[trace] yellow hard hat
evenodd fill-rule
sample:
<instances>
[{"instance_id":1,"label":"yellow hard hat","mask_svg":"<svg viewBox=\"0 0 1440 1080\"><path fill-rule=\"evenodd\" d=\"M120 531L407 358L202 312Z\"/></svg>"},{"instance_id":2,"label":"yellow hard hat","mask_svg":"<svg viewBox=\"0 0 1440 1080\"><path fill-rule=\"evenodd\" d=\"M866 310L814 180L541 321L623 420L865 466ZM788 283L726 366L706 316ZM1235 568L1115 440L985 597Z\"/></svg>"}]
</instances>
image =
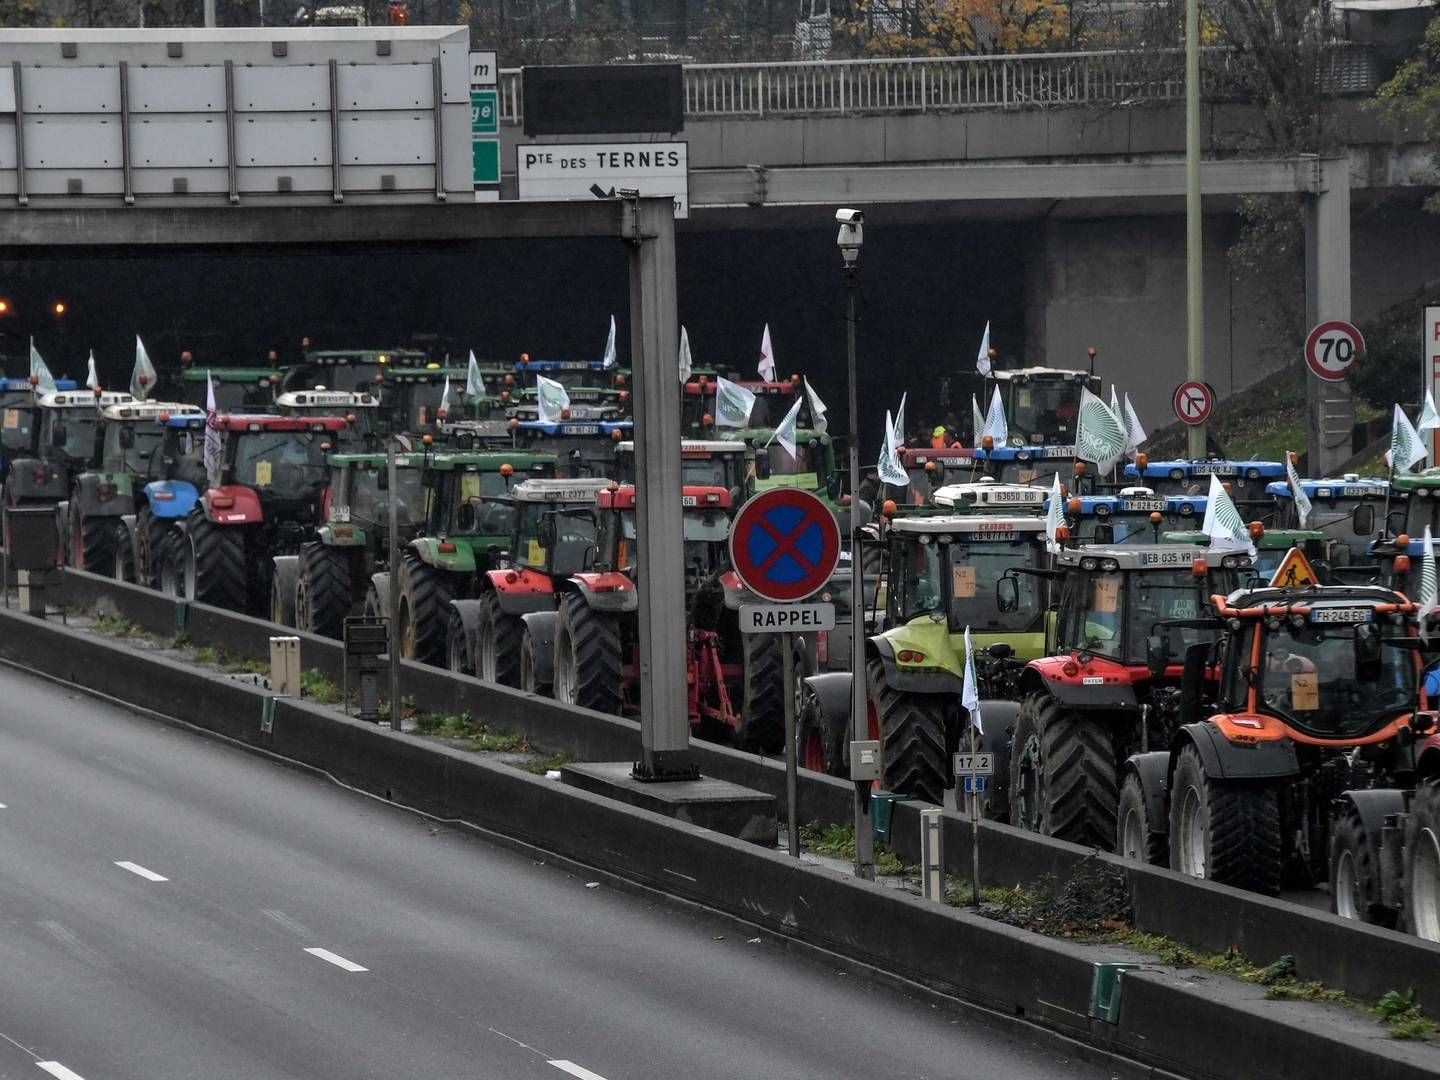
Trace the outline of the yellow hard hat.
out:
<instances>
[{"instance_id":1,"label":"yellow hard hat","mask_svg":"<svg viewBox=\"0 0 1440 1080\"><path fill-rule=\"evenodd\" d=\"M943 436L946 432L946 428L942 425L937 425L932 432L932 436Z\"/></svg>"}]
</instances>

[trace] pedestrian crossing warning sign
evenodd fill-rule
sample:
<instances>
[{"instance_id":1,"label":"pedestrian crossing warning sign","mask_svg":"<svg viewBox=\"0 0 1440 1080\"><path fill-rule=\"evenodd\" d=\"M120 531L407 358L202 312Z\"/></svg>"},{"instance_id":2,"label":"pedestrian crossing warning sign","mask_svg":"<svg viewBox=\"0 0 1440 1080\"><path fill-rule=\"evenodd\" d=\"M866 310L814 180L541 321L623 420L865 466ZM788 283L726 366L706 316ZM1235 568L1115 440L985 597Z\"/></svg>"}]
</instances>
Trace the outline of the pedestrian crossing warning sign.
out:
<instances>
[{"instance_id":1,"label":"pedestrian crossing warning sign","mask_svg":"<svg viewBox=\"0 0 1440 1080\"><path fill-rule=\"evenodd\" d=\"M1313 567L1300 548L1292 547L1286 553L1270 582L1270 587L1306 587L1320 584Z\"/></svg>"}]
</instances>

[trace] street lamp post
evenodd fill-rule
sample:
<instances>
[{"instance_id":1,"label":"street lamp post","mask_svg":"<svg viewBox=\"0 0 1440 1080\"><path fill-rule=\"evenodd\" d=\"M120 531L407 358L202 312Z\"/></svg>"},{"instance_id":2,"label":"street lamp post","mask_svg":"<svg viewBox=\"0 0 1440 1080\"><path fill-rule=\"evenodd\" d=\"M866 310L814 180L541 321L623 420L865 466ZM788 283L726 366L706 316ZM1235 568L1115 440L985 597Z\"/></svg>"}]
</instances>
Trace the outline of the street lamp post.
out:
<instances>
[{"instance_id":1,"label":"street lamp post","mask_svg":"<svg viewBox=\"0 0 1440 1080\"><path fill-rule=\"evenodd\" d=\"M843 258L846 302L849 429L848 444L850 484L850 512L849 517L852 587L852 687L848 743L869 737L861 722L866 709L863 564L859 513L860 468L859 458L858 385L856 362L856 300L860 251L863 240L863 211L841 208L835 214L840 226L837 242ZM868 879L874 878L873 834L871 825L870 784L866 782L855 782L854 823L856 852L855 876Z\"/></svg>"}]
</instances>

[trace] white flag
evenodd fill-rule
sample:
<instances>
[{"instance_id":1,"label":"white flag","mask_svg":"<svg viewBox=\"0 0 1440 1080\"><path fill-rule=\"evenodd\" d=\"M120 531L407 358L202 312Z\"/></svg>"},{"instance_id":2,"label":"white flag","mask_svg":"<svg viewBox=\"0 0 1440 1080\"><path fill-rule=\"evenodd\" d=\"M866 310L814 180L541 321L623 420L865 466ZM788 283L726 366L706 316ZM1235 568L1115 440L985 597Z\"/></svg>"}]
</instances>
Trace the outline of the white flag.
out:
<instances>
[{"instance_id":1,"label":"white flag","mask_svg":"<svg viewBox=\"0 0 1440 1080\"><path fill-rule=\"evenodd\" d=\"M1292 452L1286 451L1285 456L1286 473L1297 514L1298 525L1300 529L1308 529L1308 520L1312 505L1310 500L1303 488L1300 478L1296 469Z\"/></svg>"},{"instance_id":2,"label":"white flag","mask_svg":"<svg viewBox=\"0 0 1440 1080\"><path fill-rule=\"evenodd\" d=\"M973 444L976 448L980 447L985 427L985 417L980 408L976 397L972 392L972 436Z\"/></svg>"},{"instance_id":3,"label":"white flag","mask_svg":"<svg viewBox=\"0 0 1440 1080\"><path fill-rule=\"evenodd\" d=\"M93 391L99 391L101 386L96 367L95 357L92 350L90 350L87 365L87 371L86 386Z\"/></svg>"},{"instance_id":4,"label":"white flag","mask_svg":"<svg viewBox=\"0 0 1440 1080\"><path fill-rule=\"evenodd\" d=\"M894 417L894 425L891 430L894 444L905 445L905 412L908 395L908 391L902 393L902 399Z\"/></svg>"},{"instance_id":5,"label":"white flag","mask_svg":"<svg viewBox=\"0 0 1440 1080\"><path fill-rule=\"evenodd\" d=\"M969 713L970 721L975 731L983 735L983 725L980 710L980 703L971 640L970 628L967 624L964 633L965 665L962 689L961 704Z\"/></svg>"},{"instance_id":6,"label":"white flag","mask_svg":"<svg viewBox=\"0 0 1440 1080\"><path fill-rule=\"evenodd\" d=\"M1422 637L1428 637L1428 619L1440 606L1440 598L1436 597L1440 589L1440 576L1437 576L1437 567L1430 525L1426 524L1424 535L1424 552L1422 556L1420 579L1417 598L1419 606L1417 615Z\"/></svg>"},{"instance_id":7,"label":"white flag","mask_svg":"<svg viewBox=\"0 0 1440 1080\"><path fill-rule=\"evenodd\" d=\"M55 381L48 367L35 345L32 337L30 341L30 375L36 379L35 385L38 392L44 394L55 393L57 388Z\"/></svg>"},{"instance_id":8,"label":"white flag","mask_svg":"<svg viewBox=\"0 0 1440 1080\"><path fill-rule=\"evenodd\" d=\"M826 418L827 407L809 383L808 377L804 379L805 393L810 405L811 423L811 429L821 433L828 433L828 422Z\"/></svg>"},{"instance_id":9,"label":"white flag","mask_svg":"<svg viewBox=\"0 0 1440 1080\"><path fill-rule=\"evenodd\" d=\"M603 359L603 366L607 369L617 366L618 360L616 341L616 322L613 314L610 318L609 327Z\"/></svg>"},{"instance_id":10,"label":"white flag","mask_svg":"<svg viewBox=\"0 0 1440 1080\"><path fill-rule=\"evenodd\" d=\"M450 391L450 379L447 373L443 384L442 395L437 411L437 417L442 418L448 416L450 408L450 403L449 399Z\"/></svg>"},{"instance_id":11,"label":"white flag","mask_svg":"<svg viewBox=\"0 0 1440 1080\"><path fill-rule=\"evenodd\" d=\"M1136 412L1132 405L1127 392L1124 396L1124 415L1127 431L1127 452L1136 450L1147 440L1148 436L1140 421Z\"/></svg>"},{"instance_id":12,"label":"white flag","mask_svg":"<svg viewBox=\"0 0 1440 1080\"><path fill-rule=\"evenodd\" d=\"M778 441L785 449L792 459L796 459L796 431L799 412L804 400L798 397L775 430L771 441Z\"/></svg>"},{"instance_id":13,"label":"white flag","mask_svg":"<svg viewBox=\"0 0 1440 1080\"><path fill-rule=\"evenodd\" d=\"M1115 384L1112 382L1111 387L1109 406L1112 412L1118 418L1123 418L1121 407Z\"/></svg>"},{"instance_id":14,"label":"white flag","mask_svg":"<svg viewBox=\"0 0 1440 1080\"><path fill-rule=\"evenodd\" d=\"M756 398L755 394L747 389L717 374L716 386L715 422L717 426L743 428L747 426Z\"/></svg>"},{"instance_id":15,"label":"white flag","mask_svg":"<svg viewBox=\"0 0 1440 1080\"><path fill-rule=\"evenodd\" d=\"M683 386L690 378L693 371L693 363L690 345L686 328L682 324L680 334L678 361L679 380Z\"/></svg>"},{"instance_id":16,"label":"white flag","mask_svg":"<svg viewBox=\"0 0 1440 1080\"><path fill-rule=\"evenodd\" d=\"M222 461L222 440L219 425L219 417L216 405L213 377L207 370L206 419L206 427L203 451L203 459L210 487L219 486Z\"/></svg>"},{"instance_id":17,"label":"white flag","mask_svg":"<svg viewBox=\"0 0 1440 1080\"><path fill-rule=\"evenodd\" d=\"M1095 463L1100 473L1107 473L1126 452L1127 432L1119 417L1114 414L1105 403L1087 388L1083 387L1076 429L1076 454L1080 459Z\"/></svg>"},{"instance_id":18,"label":"white flag","mask_svg":"<svg viewBox=\"0 0 1440 1080\"><path fill-rule=\"evenodd\" d=\"M910 482L908 475L901 466L894 447L894 428L892 414L887 409L881 450L877 466L878 474L884 483L896 486L908 486Z\"/></svg>"},{"instance_id":19,"label":"white flag","mask_svg":"<svg viewBox=\"0 0 1440 1080\"><path fill-rule=\"evenodd\" d=\"M562 383L537 374L537 394L539 418L544 423L557 423L561 421L564 411L570 404L568 393Z\"/></svg>"},{"instance_id":20,"label":"white flag","mask_svg":"<svg viewBox=\"0 0 1440 1080\"><path fill-rule=\"evenodd\" d=\"M976 370L983 376L988 376L991 372L992 364L989 356L990 344L990 324L987 320L977 355L976 362Z\"/></svg>"},{"instance_id":21,"label":"white flag","mask_svg":"<svg viewBox=\"0 0 1440 1080\"><path fill-rule=\"evenodd\" d=\"M1393 470L1406 473L1414 465L1426 457L1426 452L1420 436L1398 403L1394 405L1392 435L1390 447L1385 458Z\"/></svg>"},{"instance_id":22,"label":"white flag","mask_svg":"<svg viewBox=\"0 0 1440 1080\"><path fill-rule=\"evenodd\" d=\"M1427 389L1421 414L1417 426L1417 430L1422 433L1426 430L1440 428L1440 414L1437 410L1431 391Z\"/></svg>"},{"instance_id":23,"label":"white flag","mask_svg":"<svg viewBox=\"0 0 1440 1080\"><path fill-rule=\"evenodd\" d=\"M465 396L469 398L478 398L484 395L484 384L476 357L472 348L469 352L466 377Z\"/></svg>"},{"instance_id":24,"label":"white flag","mask_svg":"<svg viewBox=\"0 0 1440 1080\"><path fill-rule=\"evenodd\" d=\"M992 437L995 448L1007 446L1009 437L1008 425L999 386L995 385L990 406L984 422L984 434Z\"/></svg>"},{"instance_id":25,"label":"white flag","mask_svg":"<svg viewBox=\"0 0 1440 1080\"><path fill-rule=\"evenodd\" d=\"M144 400L155 387L157 378L156 372L140 337L137 334L135 360L130 383L130 393L137 399Z\"/></svg>"},{"instance_id":26,"label":"white flag","mask_svg":"<svg viewBox=\"0 0 1440 1080\"><path fill-rule=\"evenodd\" d=\"M758 371L764 381L775 381L775 370L774 355L768 323L765 323L763 330L759 356Z\"/></svg>"},{"instance_id":27,"label":"white flag","mask_svg":"<svg viewBox=\"0 0 1440 1080\"><path fill-rule=\"evenodd\" d=\"M1257 551L1250 539L1248 531L1235 503L1218 478L1212 473L1205 517L1201 529L1210 540L1212 546L1244 546L1253 558Z\"/></svg>"},{"instance_id":28,"label":"white flag","mask_svg":"<svg viewBox=\"0 0 1440 1080\"><path fill-rule=\"evenodd\" d=\"M1058 472L1052 478L1052 490L1050 494L1046 517L1046 528L1047 548L1052 555L1062 550L1058 535L1058 529L1065 524L1065 517Z\"/></svg>"}]
</instances>

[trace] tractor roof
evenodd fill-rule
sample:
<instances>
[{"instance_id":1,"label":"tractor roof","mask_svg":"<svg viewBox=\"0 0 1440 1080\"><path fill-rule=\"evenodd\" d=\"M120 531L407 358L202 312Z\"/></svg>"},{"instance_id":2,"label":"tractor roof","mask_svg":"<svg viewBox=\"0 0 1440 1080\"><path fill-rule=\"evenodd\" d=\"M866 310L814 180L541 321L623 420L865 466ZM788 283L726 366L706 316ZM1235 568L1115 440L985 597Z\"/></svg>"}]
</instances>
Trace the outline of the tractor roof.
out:
<instances>
[{"instance_id":1,"label":"tractor roof","mask_svg":"<svg viewBox=\"0 0 1440 1080\"><path fill-rule=\"evenodd\" d=\"M340 366L351 364L375 364L424 365L428 359L424 351L400 349L335 349L307 350L304 354L305 363Z\"/></svg>"},{"instance_id":2,"label":"tractor roof","mask_svg":"<svg viewBox=\"0 0 1440 1080\"><path fill-rule=\"evenodd\" d=\"M1037 366L1007 370L994 369L988 374L998 381L1061 380L1084 382L1095 376L1090 371L1075 369L1061 369Z\"/></svg>"},{"instance_id":3,"label":"tractor roof","mask_svg":"<svg viewBox=\"0 0 1440 1080\"><path fill-rule=\"evenodd\" d=\"M522 358L514 362L513 370L517 372L538 371L558 372L573 371L604 371L613 369L607 369L602 359L575 360Z\"/></svg>"},{"instance_id":4,"label":"tractor roof","mask_svg":"<svg viewBox=\"0 0 1440 1080\"><path fill-rule=\"evenodd\" d=\"M1301 479L1300 486L1307 496L1313 499L1368 498L1384 498L1390 489L1386 479L1369 477L1363 478L1350 474L1340 479ZM1267 484L1266 493L1276 498L1289 499L1293 497L1288 481L1282 480Z\"/></svg>"},{"instance_id":5,"label":"tractor roof","mask_svg":"<svg viewBox=\"0 0 1440 1080\"><path fill-rule=\"evenodd\" d=\"M1046 502L1047 492L1044 488L1002 483L991 477L979 477L975 481L946 485L936 490L930 498L937 507L949 507L961 509L1002 507L1019 509L1029 507L1039 510Z\"/></svg>"},{"instance_id":6,"label":"tractor roof","mask_svg":"<svg viewBox=\"0 0 1440 1080\"><path fill-rule=\"evenodd\" d=\"M557 463L556 455L508 449L498 450L472 450L454 451L446 449L431 454L427 468L444 471L498 472L507 464L516 472L525 472Z\"/></svg>"},{"instance_id":7,"label":"tractor roof","mask_svg":"<svg viewBox=\"0 0 1440 1080\"><path fill-rule=\"evenodd\" d=\"M991 516L953 515L896 517L889 524L890 531L908 535L940 535L960 533L971 539L988 534L1043 533L1045 526L1045 518L1036 516L998 518Z\"/></svg>"},{"instance_id":8,"label":"tractor roof","mask_svg":"<svg viewBox=\"0 0 1440 1080\"><path fill-rule=\"evenodd\" d=\"M1286 471L1283 463L1275 461L1230 459L1188 460L1177 459L1164 461L1147 461L1143 473L1145 477L1163 477L1178 478L1214 475L1221 477L1243 477L1251 479L1284 477ZM1143 475L1133 463L1125 467L1124 474L1127 478Z\"/></svg>"},{"instance_id":9,"label":"tractor roof","mask_svg":"<svg viewBox=\"0 0 1440 1080\"><path fill-rule=\"evenodd\" d=\"M903 447L898 450L902 467L908 468L916 466L922 466L932 461L944 464L955 462L970 462L975 460L976 452L973 448L954 447L935 448Z\"/></svg>"},{"instance_id":10,"label":"tractor roof","mask_svg":"<svg viewBox=\"0 0 1440 1080\"><path fill-rule=\"evenodd\" d=\"M1059 567L1078 567L1084 570L1098 569L1139 571L1189 569L1197 557L1213 563L1217 558L1225 568L1242 568L1250 566L1250 557L1244 548L1213 549L1195 544L1129 544L1123 545L1084 545L1080 547L1063 549L1055 558Z\"/></svg>"},{"instance_id":11,"label":"tractor roof","mask_svg":"<svg viewBox=\"0 0 1440 1080\"><path fill-rule=\"evenodd\" d=\"M265 414L225 414L216 418L216 426L220 431L240 433L268 431L285 432L338 432L346 429L349 425L344 417L280 416Z\"/></svg>"},{"instance_id":12,"label":"tractor roof","mask_svg":"<svg viewBox=\"0 0 1440 1080\"><path fill-rule=\"evenodd\" d=\"M453 387L457 393L462 392L467 372L465 368L445 367L433 362L417 367L386 366L378 378L384 383L441 383L447 376L451 379Z\"/></svg>"},{"instance_id":13,"label":"tractor roof","mask_svg":"<svg viewBox=\"0 0 1440 1080\"><path fill-rule=\"evenodd\" d=\"M789 380L781 381L769 381L727 380L749 391L757 396L793 396L797 390L795 384ZM696 378L684 384L683 393L689 396L713 396L716 391L717 383L707 378L703 384Z\"/></svg>"},{"instance_id":14,"label":"tractor roof","mask_svg":"<svg viewBox=\"0 0 1440 1080\"><path fill-rule=\"evenodd\" d=\"M327 465L337 468L384 468L388 462L386 453L368 452L370 453L332 453L326 456ZM396 453L397 468L419 468L429 456L421 452Z\"/></svg>"},{"instance_id":15,"label":"tractor roof","mask_svg":"<svg viewBox=\"0 0 1440 1080\"><path fill-rule=\"evenodd\" d=\"M98 394L88 389L41 394L37 402L40 407L53 409L84 408L92 409L133 402L136 400L129 394L124 392L104 391Z\"/></svg>"},{"instance_id":16,"label":"tractor roof","mask_svg":"<svg viewBox=\"0 0 1440 1080\"><path fill-rule=\"evenodd\" d=\"M1311 586L1295 588L1263 588L1235 591L1226 598L1226 605L1238 612L1248 610L1256 616L1261 615L1264 607L1283 608L1298 606L1335 605L1349 607L1397 604L1411 609L1415 606L1402 594L1384 587L1349 585L1325 586Z\"/></svg>"},{"instance_id":17,"label":"tractor roof","mask_svg":"<svg viewBox=\"0 0 1440 1080\"><path fill-rule=\"evenodd\" d=\"M728 490L720 487L703 485L684 485L682 489L682 506L686 508L702 508L711 507L728 510L731 504L731 497ZM633 485L627 484L612 489L608 487L597 496L602 509L634 509L636 502L636 489Z\"/></svg>"},{"instance_id":18,"label":"tractor roof","mask_svg":"<svg viewBox=\"0 0 1440 1080\"><path fill-rule=\"evenodd\" d=\"M323 388L317 388L312 390L290 391L278 395L275 402L276 406L282 408L376 408L379 404L378 398L367 392L336 391Z\"/></svg>"},{"instance_id":19,"label":"tractor roof","mask_svg":"<svg viewBox=\"0 0 1440 1080\"><path fill-rule=\"evenodd\" d=\"M1396 475L1393 482L1394 489L1401 492L1414 492L1425 494L1436 488L1440 488L1440 468L1429 468L1418 474L1404 474Z\"/></svg>"},{"instance_id":20,"label":"tractor roof","mask_svg":"<svg viewBox=\"0 0 1440 1080\"><path fill-rule=\"evenodd\" d=\"M0 378L0 392L22 392L29 393L34 391L35 387L29 382L28 378L7 378ZM67 391L77 389L77 384L74 379L64 378L56 378L55 382L57 391Z\"/></svg>"},{"instance_id":21,"label":"tractor roof","mask_svg":"<svg viewBox=\"0 0 1440 1080\"><path fill-rule=\"evenodd\" d=\"M203 414L195 414L187 413L180 415L171 414L168 418L161 420L157 417L157 422L161 427L173 430L197 430L205 428L205 418Z\"/></svg>"},{"instance_id":22,"label":"tractor roof","mask_svg":"<svg viewBox=\"0 0 1440 1080\"><path fill-rule=\"evenodd\" d=\"M1150 488L1132 487L1123 489L1119 494L1078 496L1072 496L1067 499L1067 514L1077 514L1073 504L1079 503L1078 516L1106 517L1113 515L1153 512L1184 516L1189 516L1206 511L1209 496L1199 495L1156 495Z\"/></svg>"},{"instance_id":23,"label":"tractor roof","mask_svg":"<svg viewBox=\"0 0 1440 1080\"><path fill-rule=\"evenodd\" d=\"M132 402L104 407L101 414L106 421L130 421L157 420L163 417L182 416L203 416L203 410L194 405L171 402L133 401Z\"/></svg>"},{"instance_id":24,"label":"tractor roof","mask_svg":"<svg viewBox=\"0 0 1440 1080\"><path fill-rule=\"evenodd\" d=\"M1308 541L1325 542L1326 534L1320 530L1272 529L1267 527L1259 537L1252 537L1252 541L1257 549L1270 551L1287 549ZM1179 544L1193 544L1208 547L1210 540L1204 532L1196 531L1175 531L1162 533L1162 542L1168 545Z\"/></svg>"},{"instance_id":25,"label":"tractor roof","mask_svg":"<svg viewBox=\"0 0 1440 1080\"><path fill-rule=\"evenodd\" d=\"M240 382L267 385L273 380L278 381L280 375L276 369L269 367L217 368L197 368L192 366L182 370L181 379L185 382L205 382L209 377L218 383L235 383Z\"/></svg>"},{"instance_id":26,"label":"tractor roof","mask_svg":"<svg viewBox=\"0 0 1440 1080\"><path fill-rule=\"evenodd\" d=\"M725 440L682 440L681 449L682 458L687 457L699 458L717 454L726 454L743 455L749 449L742 443ZM635 444L633 440L623 440L616 445L617 454L635 454Z\"/></svg>"},{"instance_id":27,"label":"tractor roof","mask_svg":"<svg viewBox=\"0 0 1440 1080\"><path fill-rule=\"evenodd\" d=\"M547 478L532 478L517 484L511 491L517 502L597 503L600 492L607 490L613 481L603 478L577 478L569 479Z\"/></svg>"},{"instance_id":28,"label":"tractor roof","mask_svg":"<svg viewBox=\"0 0 1440 1080\"><path fill-rule=\"evenodd\" d=\"M718 435L722 441L739 442L752 445L758 444L757 448L762 447L772 439L775 434L775 428L746 428L732 430ZM802 427L796 427L794 438L797 445L804 444L814 446L828 444L831 440L829 434Z\"/></svg>"}]
</instances>

